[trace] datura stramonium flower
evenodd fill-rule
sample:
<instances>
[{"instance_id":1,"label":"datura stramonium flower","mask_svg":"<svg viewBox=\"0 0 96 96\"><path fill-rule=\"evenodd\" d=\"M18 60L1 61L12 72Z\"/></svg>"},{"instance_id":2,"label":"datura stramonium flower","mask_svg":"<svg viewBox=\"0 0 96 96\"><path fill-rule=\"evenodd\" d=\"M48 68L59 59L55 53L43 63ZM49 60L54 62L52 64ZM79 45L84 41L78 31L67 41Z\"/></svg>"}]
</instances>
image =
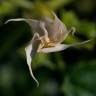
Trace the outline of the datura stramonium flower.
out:
<instances>
[{"instance_id":1,"label":"datura stramonium flower","mask_svg":"<svg viewBox=\"0 0 96 96\"><path fill-rule=\"evenodd\" d=\"M36 53L36 52L41 53L45 53L54 52L61 51L72 46L74 46L87 43L89 40L79 43L69 44L70 45L65 44L61 44L67 37L70 32L74 33L75 32L75 28L74 27L70 28L72 29L68 31L66 27L59 19L54 12L52 12L53 18L54 16L53 20L51 17L46 16L39 20L31 19L19 18L15 19L11 19L6 22L7 23L11 21L25 21L30 26L32 30L33 36L32 40L30 41L28 46L25 48L26 54L27 62L30 72L30 73L32 77L35 81L37 84L38 87L39 85L39 83L33 74L31 66L32 58Z\"/></svg>"}]
</instances>

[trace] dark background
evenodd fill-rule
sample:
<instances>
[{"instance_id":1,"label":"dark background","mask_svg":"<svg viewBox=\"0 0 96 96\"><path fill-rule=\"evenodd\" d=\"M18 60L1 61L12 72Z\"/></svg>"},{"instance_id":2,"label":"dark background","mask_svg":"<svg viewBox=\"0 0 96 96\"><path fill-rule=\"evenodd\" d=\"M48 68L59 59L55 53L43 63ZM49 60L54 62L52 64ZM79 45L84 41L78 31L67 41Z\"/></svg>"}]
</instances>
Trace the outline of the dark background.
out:
<instances>
[{"instance_id":1,"label":"dark background","mask_svg":"<svg viewBox=\"0 0 96 96\"><path fill-rule=\"evenodd\" d=\"M0 0L0 96L96 96L96 39L95 41L96 35L96 1L94 0ZM91 39L91 42L87 43L87 44L76 47L69 48L61 52L52 53L46 54L37 54L35 58L33 59L32 64L33 73L38 80L41 86L37 87L35 81L31 78L26 61L25 53L24 49L26 45L31 38L31 32L30 28L26 23L22 22L11 22L7 24L3 24L9 19L14 18L18 18L26 16L33 17L37 16L37 14L41 16L40 12L44 11L45 12L49 11L46 9L50 9L54 11L60 19L67 27L69 30L73 25L76 29L76 32L74 36L70 34L66 40L63 42L69 44L71 43L78 42Z\"/></svg>"}]
</instances>

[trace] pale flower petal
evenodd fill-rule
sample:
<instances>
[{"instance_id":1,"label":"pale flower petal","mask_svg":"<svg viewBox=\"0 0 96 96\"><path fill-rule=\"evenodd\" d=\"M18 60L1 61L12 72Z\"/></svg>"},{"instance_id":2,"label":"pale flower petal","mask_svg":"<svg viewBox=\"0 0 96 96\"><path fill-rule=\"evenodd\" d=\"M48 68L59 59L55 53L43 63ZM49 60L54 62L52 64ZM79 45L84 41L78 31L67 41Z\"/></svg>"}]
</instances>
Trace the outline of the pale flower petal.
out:
<instances>
[{"instance_id":1,"label":"pale flower petal","mask_svg":"<svg viewBox=\"0 0 96 96\"><path fill-rule=\"evenodd\" d=\"M34 57L36 53L40 43L39 36L36 32L33 37L32 42L30 42L30 43L25 49L26 54L27 62L29 69L30 73L32 77L35 81L37 84L38 87L39 85L39 83L33 74L31 66L32 58L33 57Z\"/></svg>"},{"instance_id":2,"label":"pale flower petal","mask_svg":"<svg viewBox=\"0 0 96 96\"><path fill-rule=\"evenodd\" d=\"M35 81L37 84L38 87L39 85L39 83L33 74L31 66L32 59L38 51L38 53L45 53L56 52L64 50L70 47L72 47L84 44L90 41L90 40L85 41L83 42L79 42L67 45L68 44L61 44L67 37L70 34L68 33L72 33L72 35L74 35L75 29L73 26L72 29L68 31L66 26L61 22L54 12L52 12L53 17L54 17L53 19L47 16L43 17L42 18L38 20L36 19L37 20L33 19L25 19L23 18L11 19L5 22L5 24L12 21L25 21L31 28L32 34L33 32L33 37L31 41L27 47L25 49L26 54L27 62L30 72L30 73L32 77Z\"/></svg>"},{"instance_id":3,"label":"pale flower petal","mask_svg":"<svg viewBox=\"0 0 96 96\"><path fill-rule=\"evenodd\" d=\"M45 53L56 52L61 51L69 47L70 46L68 46L64 44L57 44L53 47L43 48L40 50L37 51L40 53Z\"/></svg>"},{"instance_id":4,"label":"pale flower petal","mask_svg":"<svg viewBox=\"0 0 96 96\"><path fill-rule=\"evenodd\" d=\"M57 44L53 47L45 48L41 48L43 49L37 51L40 53L45 53L56 52L64 50L70 47L78 46L84 44L88 43L90 40L86 40L88 41L79 42L71 44L67 45L69 44Z\"/></svg>"},{"instance_id":5,"label":"pale flower petal","mask_svg":"<svg viewBox=\"0 0 96 96\"><path fill-rule=\"evenodd\" d=\"M66 35L67 34L68 34L67 28L66 27L59 19L53 11L52 14L54 18L53 19L49 17L47 17L43 18L43 22L45 23L45 27L48 32L49 39L54 42L57 43L55 42L60 43L65 39ZM49 18L49 19L48 20L48 18Z\"/></svg>"},{"instance_id":6,"label":"pale flower petal","mask_svg":"<svg viewBox=\"0 0 96 96\"><path fill-rule=\"evenodd\" d=\"M28 19L22 18L18 18L16 19L11 19L6 21L5 24L13 21L25 21L30 27L32 31L32 33L36 33L36 32L41 36L45 35L45 33L41 26L43 23L44 25L44 22L34 19Z\"/></svg>"}]
</instances>

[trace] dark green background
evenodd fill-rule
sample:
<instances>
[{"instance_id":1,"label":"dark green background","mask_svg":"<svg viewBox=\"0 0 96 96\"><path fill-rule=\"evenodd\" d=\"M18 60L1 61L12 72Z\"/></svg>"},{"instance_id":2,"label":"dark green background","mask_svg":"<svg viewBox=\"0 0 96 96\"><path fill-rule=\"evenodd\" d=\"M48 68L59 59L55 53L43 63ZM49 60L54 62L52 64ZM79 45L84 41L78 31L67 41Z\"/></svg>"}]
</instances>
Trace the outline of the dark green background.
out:
<instances>
[{"instance_id":1,"label":"dark green background","mask_svg":"<svg viewBox=\"0 0 96 96\"><path fill-rule=\"evenodd\" d=\"M94 0L0 0L0 96L96 96L96 39L95 41L96 35L96 1ZM26 61L25 53L24 49L26 45L31 39L31 32L30 28L26 23L22 22L11 22L7 24L3 24L9 19L14 18L18 18L26 16L32 17L33 16L38 16L35 14L41 15L39 9L43 10L47 13L47 9L43 7L39 8L42 6L46 6L49 10L49 8L54 11L63 23L66 24L66 25L69 30L72 26L76 27L76 32L74 36L70 34L66 40L63 42L70 44L78 41L82 41L86 40L91 39L91 42L87 44L76 47L72 47L60 52L45 54L37 54L32 63L32 68L35 76L38 80L40 84L40 85L37 89L35 81L31 78Z\"/></svg>"}]
</instances>

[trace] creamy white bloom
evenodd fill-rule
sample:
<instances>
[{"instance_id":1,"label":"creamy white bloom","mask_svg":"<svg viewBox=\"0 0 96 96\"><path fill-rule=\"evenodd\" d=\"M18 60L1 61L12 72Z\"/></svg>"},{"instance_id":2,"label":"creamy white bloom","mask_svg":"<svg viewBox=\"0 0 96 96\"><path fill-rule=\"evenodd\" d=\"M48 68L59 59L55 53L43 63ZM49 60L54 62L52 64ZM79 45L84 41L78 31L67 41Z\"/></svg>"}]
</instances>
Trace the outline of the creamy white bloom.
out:
<instances>
[{"instance_id":1,"label":"creamy white bloom","mask_svg":"<svg viewBox=\"0 0 96 96\"><path fill-rule=\"evenodd\" d=\"M29 44L25 49L26 53L27 62L30 72L31 75L34 80L36 81L38 87L39 85L39 83L35 77L34 77L31 66L32 58L34 55L35 57L36 52L42 53L46 53L53 52L61 51L72 46L74 46L82 44L89 42L89 40L79 43L69 44L70 45L65 44L61 44L67 37L70 32L74 33L75 32L75 28L73 26L72 29L68 31L66 27L58 18L55 14L55 13L52 12L54 18L53 19L50 17L46 17L46 16L40 19L41 20L29 19L19 18L15 19L11 19L6 22L7 23L11 21L24 21L28 23L32 30L33 35L34 34L32 39Z\"/></svg>"}]
</instances>

